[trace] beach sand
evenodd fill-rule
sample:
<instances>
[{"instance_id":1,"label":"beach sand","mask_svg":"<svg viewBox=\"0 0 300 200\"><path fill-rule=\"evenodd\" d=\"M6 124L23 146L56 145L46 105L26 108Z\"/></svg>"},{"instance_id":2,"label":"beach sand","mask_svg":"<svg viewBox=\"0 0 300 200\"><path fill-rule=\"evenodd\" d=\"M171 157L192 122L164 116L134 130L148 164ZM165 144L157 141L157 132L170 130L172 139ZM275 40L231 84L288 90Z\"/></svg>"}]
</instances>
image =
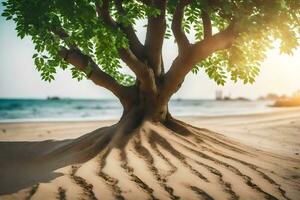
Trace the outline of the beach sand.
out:
<instances>
[{"instance_id":1,"label":"beach sand","mask_svg":"<svg viewBox=\"0 0 300 200\"><path fill-rule=\"evenodd\" d=\"M77 142L76 151L85 151L84 146L80 146L79 138L89 137L84 135L100 127L112 125L115 121L65 122L50 122L4 123L0 124L0 199L115 199L259 199L300 199L300 108L289 108L281 111L270 113L233 116L207 117L183 117L179 119L195 126L188 129L195 134L185 136L172 133L161 126L148 123L144 126L146 130L129 141L124 149L112 148L109 152L104 151L86 160L77 158L74 152L75 159L65 158L63 153L68 152L69 145Z\"/></svg>"}]
</instances>

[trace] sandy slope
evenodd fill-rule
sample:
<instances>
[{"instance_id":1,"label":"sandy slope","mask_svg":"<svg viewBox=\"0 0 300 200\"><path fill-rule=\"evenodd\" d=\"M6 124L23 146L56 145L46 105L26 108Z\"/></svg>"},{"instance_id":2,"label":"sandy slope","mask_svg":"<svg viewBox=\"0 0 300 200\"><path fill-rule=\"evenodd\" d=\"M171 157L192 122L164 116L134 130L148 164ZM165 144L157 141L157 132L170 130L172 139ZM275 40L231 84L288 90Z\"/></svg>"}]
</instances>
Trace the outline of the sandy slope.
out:
<instances>
[{"instance_id":1,"label":"sandy slope","mask_svg":"<svg viewBox=\"0 0 300 200\"><path fill-rule=\"evenodd\" d=\"M67 157L63 157L64 153L68 152L69 144L80 141L76 138L99 127L113 124L115 121L88 122L46 123L22 123L0 124L0 199L129 199L280 199L300 199L300 109L286 109L281 112L239 116L211 117L207 118L199 117L188 117L182 119L196 126L188 128L192 134L187 136L174 133L163 126L146 123L138 134L130 138L124 148L105 148L98 154L90 159L78 163ZM211 130L200 129L195 127L206 127ZM79 152L85 147L79 147L75 150ZM74 157L78 156L75 151ZM64 151L59 150L63 147Z\"/></svg>"}]
</instances>

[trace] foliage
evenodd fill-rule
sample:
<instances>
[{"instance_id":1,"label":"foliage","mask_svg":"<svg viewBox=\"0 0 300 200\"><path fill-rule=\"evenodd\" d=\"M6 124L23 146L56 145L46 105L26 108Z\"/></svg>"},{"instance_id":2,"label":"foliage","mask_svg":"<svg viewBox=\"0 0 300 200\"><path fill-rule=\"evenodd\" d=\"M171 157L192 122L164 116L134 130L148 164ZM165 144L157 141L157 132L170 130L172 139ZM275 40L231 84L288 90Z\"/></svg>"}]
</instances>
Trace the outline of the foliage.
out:
<instances>
[{"instance_id":1,"label":"foliage","mask_svg":"<svg viewBox=\"0 0 300 200\"><path fill-rule=\"evenodd\" d=\"M238 30L239 34L232 47L223 51L215 53L208 58L197 65L191 72L197 73L202 66L211 79L215 80L219 84L224 85L228 74L233 81L241 80L245 83L253 83L259 72L260 63L266 58L266 51L271 48L274 40L279 40L281 43L280 49L281 53L292 54L299 44L300 26L300 1L288 0L276 0L254 1L249 0L247 1L222 1L218 2L218 6L214 6L208 3L210 1L194 1L189 7L186 12L185 21L187 29L193 28L195 32L195 39L200 40L203 36L203 29L201 25L201 19L197 16L200 16L201 10L206 10L210 15L214 27L218 30L223 30L229 23L230 19L235 19L238 24Z\"/></svg>"},{"instance_id":2,"label":"foliage","mask_svg":"<svg viewBox=\"0 0 300 200\"><path fill-rule=\"evenodd\" d=\"M231 0L227 1L195 0L186 8L183 25L183 29L188 33L194 33L196 41L203 39L203 32L201 16L201 11L205 10L209 14L215 31L224 29L234 18L238 23L239 34L232 48L215 53L195 66L192 72L197 73L202 66L210 78L223 85L228 75L235 81L240 79L247 83L252 83L259 70L260 63L264 60L266 51L275 39L279 40L281 44L280 48L282 53L291 54L298 44L300 29L300 1L294 0ZM102 69L124 85L133 84L134 78L120 72L122 65L119 59L118 48L128 48L128 40L120 29L113 29L105 24L97 15L95 11L95 1L101 4L101 0L54 0L50 1L40 0L8 0L2 3L5 9L2 15L8 20L15 20L18 37L31 36L36 52L33 56L37 70L41 72L42 78L47 81L52 81L58 67L64 69L68 68L68 64L59 57L57 53L60 46L68 46L68 44L74 44L93 59ZM147 6L140 1L124 0L123 4L126 14L119 15L115 6L111 4L109 10L115 20L125 26L134 25L137 20L145 19L149 16L157 16L161 11L153 7ZM170 26L177 0L168 0L166 23ZM61 40L50 31L60 28L65 29L69 36L66 40ZM72 67L73 77L81 80L85 75ZM170 39L171 33L169 27L166 32L165 37Z\"/></svg>"}]
</instances>

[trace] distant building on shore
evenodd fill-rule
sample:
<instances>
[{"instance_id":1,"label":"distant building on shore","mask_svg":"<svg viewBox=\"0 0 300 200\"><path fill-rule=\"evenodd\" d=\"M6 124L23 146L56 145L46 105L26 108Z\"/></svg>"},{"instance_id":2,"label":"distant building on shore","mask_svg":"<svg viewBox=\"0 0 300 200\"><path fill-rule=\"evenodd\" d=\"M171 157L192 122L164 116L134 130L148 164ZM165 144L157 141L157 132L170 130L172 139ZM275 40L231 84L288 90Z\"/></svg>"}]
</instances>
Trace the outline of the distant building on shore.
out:
<instances>
[{"instance_id":1,"label":"distant building on shore","mask_svg":"<svg viewBox=\"0 0 300 200\"><path fill-rule=\"evenodd\" d=\"M243 97L241 97L231 98L231 94L227 95L228 96L224 95L223 94L222 90L216 90L216 95L215 99L218 101L250 101L250 99Z\"/></svg>"}]
</instances>

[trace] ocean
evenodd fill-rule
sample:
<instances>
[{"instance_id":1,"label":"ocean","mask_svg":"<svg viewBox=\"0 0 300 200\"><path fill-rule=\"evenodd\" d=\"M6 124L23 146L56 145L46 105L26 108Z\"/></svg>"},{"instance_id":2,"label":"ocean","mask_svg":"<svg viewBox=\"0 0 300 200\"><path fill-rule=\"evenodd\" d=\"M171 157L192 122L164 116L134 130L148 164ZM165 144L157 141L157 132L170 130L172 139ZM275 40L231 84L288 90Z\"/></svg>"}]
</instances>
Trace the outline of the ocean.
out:
<instances>
[{"instance_id":1,"label":"ocean","mask_svg":"<svg viewBox=\"0 0 300 200\"><path fill-rule=\"evenodd\" d=\"M0 122L45 121L63 121L94 120L119 119L122 113L122 108L120 104L117 100L109 100L105 99L97 100L67 99L52 100L28 99L0 99ZM278 108L271 107L272 102L268 101L227 101L205 100L171 100L169 104L170 113L175 116L215 116L230 115L254 113L268 112Z\"/></svg>"}]
</instances>

